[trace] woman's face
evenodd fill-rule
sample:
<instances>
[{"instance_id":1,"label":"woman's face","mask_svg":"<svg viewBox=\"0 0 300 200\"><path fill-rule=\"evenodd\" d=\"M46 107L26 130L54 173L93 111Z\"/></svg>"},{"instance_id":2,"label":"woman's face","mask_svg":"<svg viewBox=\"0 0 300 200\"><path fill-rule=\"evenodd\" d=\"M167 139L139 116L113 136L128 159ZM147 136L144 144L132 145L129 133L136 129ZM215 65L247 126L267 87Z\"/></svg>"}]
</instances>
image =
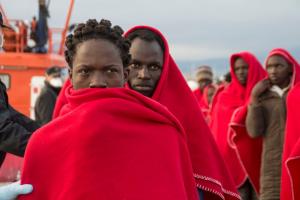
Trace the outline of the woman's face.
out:
<instances>
[{"instance_id":1,"label":"woman's face","mask_svg":"<svg viewBox=\"0 0 300 200\"><path fill-rule=\"evenodd\" d=\"M123 64L119 50L116 45L109 41L104 39L91 39L79 44L76 48L76 53L73 59L73 65L69 72L70 76L74 89L91 88L108 88L123 87L126 81L128 74L127 70L124 70Z\"/></svg>"}]
</instances>

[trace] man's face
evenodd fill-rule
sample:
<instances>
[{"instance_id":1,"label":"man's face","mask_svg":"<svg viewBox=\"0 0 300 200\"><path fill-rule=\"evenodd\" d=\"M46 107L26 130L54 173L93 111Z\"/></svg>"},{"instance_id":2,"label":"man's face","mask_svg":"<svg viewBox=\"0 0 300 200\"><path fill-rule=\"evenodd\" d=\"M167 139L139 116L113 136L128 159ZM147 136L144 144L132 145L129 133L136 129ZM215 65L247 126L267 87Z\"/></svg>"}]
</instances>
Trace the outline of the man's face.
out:
<instances>
[{"instance_id":1,"label":"man's face","mask_svg":"<svg viewBox=\"0 0 300 200\"><path fill-rule=\"evenodd\" d=\"M211 84L212 82L211 74L208 72L202 72L198 74L197 75L197 82L200 90L203 91L205 87Z\"/></svg>"},{"instance_id":2,"label":"man's face","mask_svg":"<svg viewBox=\"0 0 300 200\"><path fill-rule=\"evenodd\" d=\"M234 63L234 72L237 78L240 83L241 84L245 86L247 82L248 73L248 69L249 67L247 63L241 58L237 58L235 62Z\"/></svg>"},{"instance_id":3,"label":"man's face","mask_svg":"<svg viewBox=\"0 0 300 200\"><path fill-rule=\"evenodd\" d=\"M77 50L75 55L73 59L73 66L70 70L70 76L74 89L89 88L108 88L123 87L127 77L128 73L123 68L123 63L121 58L120 53L116 46L110 42L106 40L98 39L92 39L82 43L77 46Z\"/></svg>"},{"instance_id":4,"label":"man's face","mask_svg":"<svg viewBox=\"0 0 300 200\"><path fill-rule=\"evenodd\" d=\"M48 82L52 87L57 88L61 88L63 84L62 77L61 79L61 75L58 71L58 73L54 73L50 75L46 75L46 81L48 81Z\"/></svg>"},{"instance_id":5,"label":"man's face","mask_svg":"<svg viewBox=\"0 0 300 200\"><path fill-rule=\"evenodd\" d=\"M278 85L279 87L286 83L287 81L289 82L290 81L290 77L292 73L292 67L287 61L284 57L277 55L273 55L275 56L271 56L267 62L267 66L266 67L269 79L273 85Z\"/></svg>"},{"instance_id":6,"label":"man's face","mask_svg":"<svg viewBox=\"0 0 300 200\"><path fill-rule=\"evenodd\" d=\"M155 90L161 74L163 65L163 51L157 41L152 41L150 42L137 38L132 41L130 51L131 57L131 61L129 65L129 73L128 82L131 88L136 91L148 97L152 97Z\"/></svg>"}]
</instances>

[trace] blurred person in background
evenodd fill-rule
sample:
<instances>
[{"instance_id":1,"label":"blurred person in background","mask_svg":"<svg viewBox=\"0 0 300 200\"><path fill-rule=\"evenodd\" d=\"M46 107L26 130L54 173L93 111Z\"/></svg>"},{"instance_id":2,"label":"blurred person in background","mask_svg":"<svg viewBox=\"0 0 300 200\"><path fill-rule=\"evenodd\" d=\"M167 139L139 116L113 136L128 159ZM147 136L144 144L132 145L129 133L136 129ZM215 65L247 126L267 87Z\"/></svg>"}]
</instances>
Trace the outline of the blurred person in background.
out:
<instances>
[{"instance_id":1,"label":"blurred person in background","mask_svg":"<svg viewBox=\"0 0 300 200\"><path fill-rule=\"evenodd\" d=\"M56 101L58 95L60 91L63 84L62 75L62 71L60 67L55 66L50 68L49 67L46 71L45 76L45 84L39 96L38 97L34 107L35 117L36 121L41 125L44 125L50 121L51 121Z\"/></svg>"},{"instance_id":2,"label":"blurred person in background","mask_svg":"<svg viewBox=\"0 0 300 200\"><path fill-rule=\"evenodd\" d=\"M202 101L202 97L204 89L207 85L209 85L213 83L213 73L211 67L206 65L202 65L204 66L199 66L196 70L196 81L198 84L198 88L193 92L196 97L199 103L200 102Z\"/></svg>"}]
</instances>

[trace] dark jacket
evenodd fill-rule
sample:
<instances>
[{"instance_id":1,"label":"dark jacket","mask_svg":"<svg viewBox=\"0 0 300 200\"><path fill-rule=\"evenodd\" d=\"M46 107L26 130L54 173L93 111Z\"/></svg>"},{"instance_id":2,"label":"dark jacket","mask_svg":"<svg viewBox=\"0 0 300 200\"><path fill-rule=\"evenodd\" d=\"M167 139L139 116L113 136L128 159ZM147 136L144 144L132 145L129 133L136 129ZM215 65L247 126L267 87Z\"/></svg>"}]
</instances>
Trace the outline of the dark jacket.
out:
<instances>
[{"instance_id":1,"label":"dark jacket","mask_svg":"<svg viewBox=\"0 0 300 200\"><path fill-rule=\"evenodd\" d=\"M55 105L58 94L60 90L60 89L52 87L49 83L45 81L45 85L42 90L40 95L37 99L34 109L35 113L35 118L37 122L41 125L43 125L51 121Z\"/></svg>"},{"instance_id":2,"label":"dark jacket","mask_svg":"<svg viewBox=\"0 0 300 200\"><path fill-rule=\"evenodd\" d=\"M246 127L248 132L251 137L257 137L261 136L263 138L263 142L262 163L261 168L260 187L261 191L260 198L262 200L280 200L280 190L281 168L281 160L283 148L286 119L286 102L287 90L281 98L277 93L271 91L267 91L261 95L259 99L259 103L250 105L248 108L248 112L246 120Z\"/></svg>"},{"instance_id":3,"label":"dark jacket","mask_svg":"<svg viewBox=\"0 0 300 200\"><path fill-rule=\"evenodd\" d=\"M8 98L5 85L0 81L0 167L3 162L5 158L6 152L19 156L24 156L25 149L27 145L29 139L31 135L35 130L39 128L38 124L29 118L13 109L8 102Z\"/></svg>"}]
</instances>

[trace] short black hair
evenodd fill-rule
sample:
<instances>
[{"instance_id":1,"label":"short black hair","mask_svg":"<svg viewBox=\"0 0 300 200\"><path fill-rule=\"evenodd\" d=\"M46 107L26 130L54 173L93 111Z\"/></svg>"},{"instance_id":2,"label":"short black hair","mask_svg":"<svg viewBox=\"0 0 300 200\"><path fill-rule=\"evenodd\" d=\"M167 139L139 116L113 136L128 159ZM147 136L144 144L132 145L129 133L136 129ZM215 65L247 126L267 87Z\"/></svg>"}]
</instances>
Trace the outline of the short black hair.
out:
<instances>
[{"instance_id":1,"label":"short black hair","mask_svg":"<svg viewBox=\"0 0 300 200\"><path fill-rule=\"evenodd\" d=\"M148 29L138 29L128 34L127 38L132 42L134 39L139 38L146 41L150 42L155 41L157 41L164 53L165 49L164 43L161 37L156 33Z\"/></svg>"},{"instance_id":2,"label":"short black hair","mask_svg":"<svg viewBox=\"0 0 300 200\"><path fill-rule=\"evenodd\" d=\"M78 44L79 44L92 39L104 39L109 41L115 45L119 49L121 58L123 63L123 67L127 67L130 60L129 47L130 49L130 42L122 36L123 32L122 28L117 25L113 27L110 21L103 19L99 22L95 19L90 19L85 23L81 23L76 26L74 33L67 36L65 43L66 48L65 53L65 58L70 67L72 68L73 60L76 53L77 48Z\"/></svg>"},{"instance_id":3,"label":"short black hair","mask_svg":"<svg viewBox=\"0 0 300 200\"><path fill-rule=\"evenodd\" d=\"M49 75L56 74L60 74L61 72L61 68L57 66L52 66L54 67L51 67L47 69L46 70L46 74Z\"/></svg>"}]
</instances>

